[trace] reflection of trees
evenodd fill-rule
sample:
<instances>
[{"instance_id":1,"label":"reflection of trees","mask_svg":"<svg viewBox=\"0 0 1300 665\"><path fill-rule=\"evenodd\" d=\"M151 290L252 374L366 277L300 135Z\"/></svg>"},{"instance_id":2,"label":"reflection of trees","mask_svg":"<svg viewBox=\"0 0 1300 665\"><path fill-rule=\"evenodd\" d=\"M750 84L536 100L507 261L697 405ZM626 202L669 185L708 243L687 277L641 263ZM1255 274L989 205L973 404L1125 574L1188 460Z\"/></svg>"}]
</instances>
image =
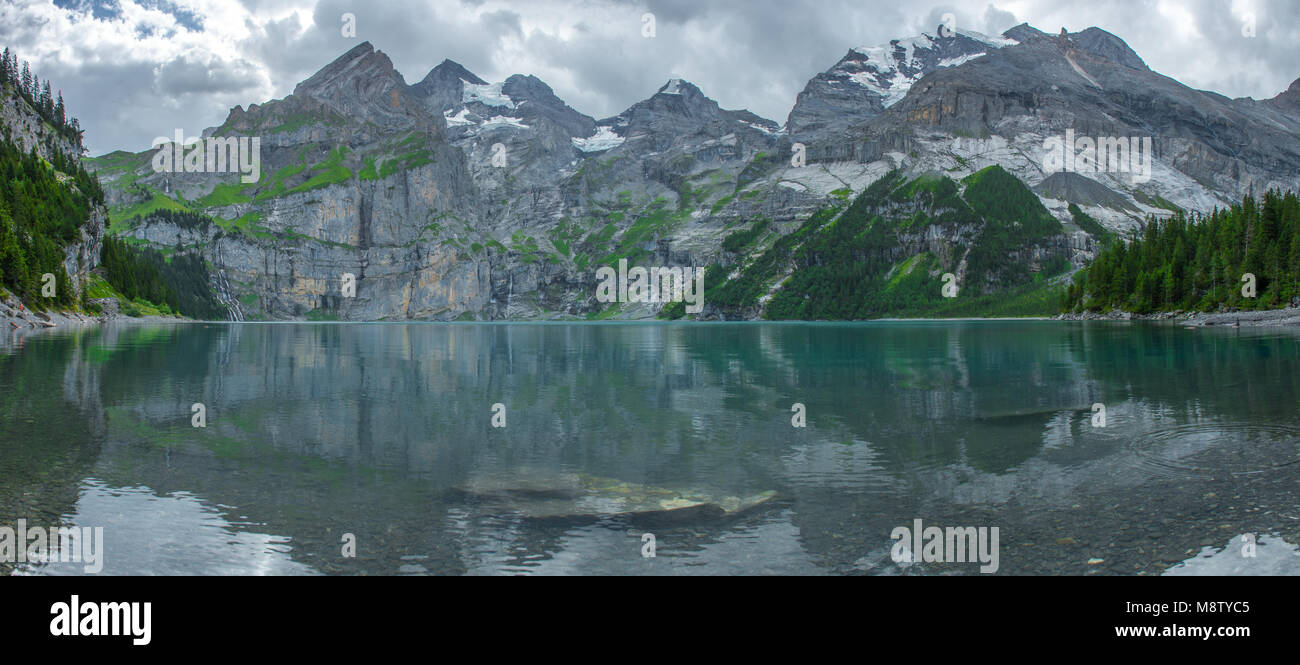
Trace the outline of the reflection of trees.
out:
<instances>
[{"instance_id":1,"label":"reflection of trees","mask_svg":"<svg viewBox=\"0 0 1300 665\"><path fill-rule=\"evenodd\" d=\"M1068 344L1086 368L1090 379L1101 387L1100 401L1119 401L1130 399L1149 403L1153 407L1168 407L1179 413L1201 411L1236 420L1293 418L1300 389L1300 336L1294 328L1184 330L1172 325L1100 325L1069 327Z\"/></svg>"},{"instance_id":2,"label":"reflection of trees","mask_svg":"<svg viewBox=\"0 0 1300 665\"><path fill-rule=\"evenodd\" d=\"M0 445L0 525L15 527L18 519L25 519L29 525L46 527L58 524L61 515L71 512L77 500L79 483L86 476L98 452L101 422L81 401L86 391L86 376L76 370L83 356L82 349L47 336L38 335L24 340L24 349L0 354ZM13 572L13 563L0 562L0 576ZM80 338L88 335L83 330L73 333Z\"/></svg>"}]
</instances>

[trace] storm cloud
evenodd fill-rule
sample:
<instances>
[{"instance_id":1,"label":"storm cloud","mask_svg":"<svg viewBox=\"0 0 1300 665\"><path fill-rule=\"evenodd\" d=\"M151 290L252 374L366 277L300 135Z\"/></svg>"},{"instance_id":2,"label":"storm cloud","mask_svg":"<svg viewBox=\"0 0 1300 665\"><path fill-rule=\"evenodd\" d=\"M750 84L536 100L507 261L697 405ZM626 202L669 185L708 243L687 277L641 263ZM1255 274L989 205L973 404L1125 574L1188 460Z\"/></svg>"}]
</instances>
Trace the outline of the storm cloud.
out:
<instances>
[{"instance_id":1,"label":"storm cloud","mask_svg":"<svg viewBox=\"0 0 1300 665\"><path fill-rule=\"evenodd\" d=\"M337 0L11 0L0 5L0 44L11 48L62 93L73 114L80 118L91 153L147 148L151 139L180 127L191 133L222 123L230 107L284 97L299 82L363 40L389 56L410 84L444 59L453 59L487 80L498 81L516 73L537 75L574 108L598 118L614 115L651 94L670 78L687 78L726 108L745 108L782 123L809 78L831 67L851 48L931 32L950 13L960 28L994 35L1023 21L1049 33L1098 26L1126 40L1153 69L1195 87L1234 97L1269 98L1279 93L1300 75L1300 6L1289 0L1088 0L1084 2L981 0L909 4L863 0L389 0L384 2ZM355 17L356 37L342 34L346 13Z\"/></svg>"}]
</instances>

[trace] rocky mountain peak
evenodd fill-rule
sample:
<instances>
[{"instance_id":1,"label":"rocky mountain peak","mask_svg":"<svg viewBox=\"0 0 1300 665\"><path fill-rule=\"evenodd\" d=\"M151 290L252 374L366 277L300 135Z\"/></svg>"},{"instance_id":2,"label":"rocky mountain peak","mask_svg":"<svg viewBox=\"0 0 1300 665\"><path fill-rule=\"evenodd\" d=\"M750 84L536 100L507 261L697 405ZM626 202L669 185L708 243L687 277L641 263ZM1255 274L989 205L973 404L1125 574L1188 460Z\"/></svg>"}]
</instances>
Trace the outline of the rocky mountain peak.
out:
<instances>
[{"instance_id":1,"label":"rocky mountain peak","mask_svg":"<svg viewBox=\"0 0 1300 665\"><path fill-rule=\"evenodd\" d=\"M884 45L852 48L835 66L812 79L800 95L789 117L787 125L791 136L798 137L827 132L838 132L877 115L903 99L916 81L937 69L957 66L1000 48L1016 44L1017 40L1007 37L992 38L970 31L950 31L936 29L936 35L925 34L907 39L895 39Z\"/></svg>"},{"instance_id":2,"label":"rocky mountain peak","mask_svg":"<svg viewBox=\"0 0 1300 665\"><path fill-rule=\"evenodd\" d=\"M637 103L614 118L602 122L602 124L648 128L661 125L666 118L689 118L695 121L708 121L724 117L724 113L717 102L709 98L695 85L682 79L674 78L663 85L650 97Z\"/></svg>"},{"instance_id":3,"label":"rocky mountain peak","mask_svg":"<svg viewBox=\"0 0 1300 665\"><path fill-rule=\"evenodd\" d=\"M1287 90L1268 101L1273 105L1288 112L1300 114L1300 79L1298 79L1291 84Z\"/></svg>"},{"instance_id":4,"label":"rocky mountain peak","mask_svg":"<svg viewBox=\"0 0 1300 665\"><path fill-rule=\"evenodd\" d=\"M1147 71L1148 67L1142 59L1120 38L1104 30L1095 27L1091 27L1071 36L1074 46L1097 56L1137 70Z\"/></svg>"},{"instance_id":5,"label":"rocky mountain peak","mask_svg":"<svg viewBox=\"0 0 1300 665\"><path fill-rule=\"evenodd\" d=\"M449 59L444 59L444 61L432 69L418 85L431 81L439 81L458 80L477 85L486 85L488 82L475 75L460 64Z\"/></svg>"},{"instance_id":6,"label":"rocky mountain peak","mask_svg":"<svg viewBox=\"0 0 1300 665\"><path fill-rule=\"evenodd\" d=\"M354 93L363 88L372 88L377 84L386 86L399 85L405 88L405 83L386 54L373 48L369 42L362 42L295 87L294 94L300 96L310 96L325 100L335 93Z\"/></svg>"},{"instance_id":7,"label":"rocky mountain peak","mask_svg":"<svg viewBox=\"0 0 1300 665\"><path fill-rule=\"evenodd\" d=\"M1027 23L1023 23L1003 32L1003 37L1015 40L1020 43L1029 43L1050 38L1047 34L1031 26Z\"/></svg>"},{"instance_id":8,"label":"rocky mountain peak","mask_svg":"<svg viewBox=\"0 0 1300 665\"><path fill-rule=\"evenodd\" d=\"M656 95L682 95L694 97L697 96L703 96L698 87L689 82L679 78L671 79L663 86L657 90Z\"/></svg>"},{"instance_id":9,"label":"rocky mountain peak","mask_svg":"<svg viewBox=\"0 0 1300 665\"><path fill-rule=\"evenodd\" d=\"M563 106L564 102L554 94L553 89L542 80L532 75L516 75L509 76L502 85L502 92L518 103L526 101L551 106Z\"/></svg>"},{"instance_id":10,"label":"rocky mountain peak","mask_svg":"<svg viewBox=\"0 0 1300 665\"><path fill-rule=\"evenodd\" d=\"M462 104L465 85L487 86L488 83L459 64L448 58L431 70L422 80L411 87L411 93L423 100L427 108L436 115Z\"/></svg>"},{"instance_id":11,"label":"rocky mountain peak","mask_svg":"<svg viewBox=\"0 0 1300 665\"><path fill-rule=\"evenodd\" d=\"M434 122L412 97L403 78L386 54L374 48L368 41L354 47L307 79L296 86L289 102L289 109L313 111L322 107L360 124L371 123L392 128L406 128L414 126L431 126Z\"/></svg>"}]
</instances>

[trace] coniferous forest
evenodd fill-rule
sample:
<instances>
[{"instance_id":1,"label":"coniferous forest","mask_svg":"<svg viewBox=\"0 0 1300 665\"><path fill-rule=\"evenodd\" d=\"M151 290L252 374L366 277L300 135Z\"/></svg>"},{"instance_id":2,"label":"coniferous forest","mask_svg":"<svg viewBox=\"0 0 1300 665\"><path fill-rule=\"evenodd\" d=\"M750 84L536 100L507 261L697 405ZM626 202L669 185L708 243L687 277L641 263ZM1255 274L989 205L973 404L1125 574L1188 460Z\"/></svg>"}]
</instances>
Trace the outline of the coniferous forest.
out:
<instances>
[{"instance_id":1,"label":"coniferous forest","mask_svg":"<svg viewBox=\"0 0 1300 665\"><path fill-rule=\"evenodd\" d=\"M53 304L68 306L73 304L74 296L64 268L64 247L77 237L78 230L88 217L92 206L103 203L103 194L96 179L75 165L74 161L55 151L53 162L47 162L33 151L22 154L6 134L0 144L0 283L34 306L40 306L41 276L48 273L56 277L57 295ZM75 173L73 187L59 182L58 173Z\"/></svg>"},{"instance_id":2,"label":"coniferous forest","mask_svg":"<svg viewBox=\"0 0 1300 665\"><path fill-rule=\"evenodd\" d=\"M209 273L202 257L194 253L176 252L169 256L157 250L136 248L113 236L107 236L104 241L101 254L101 267L109 283L127 300L143 299L156 305L164 305L172 310L196 319L221 320L226 318L226 309L214 298L209 285Z\"/></svg>"},{"instance_id":3,"label":"coniferous forest","mask_svg":"<svg viewBox=\"0 0 1300 665\"><path fill-rule=\"evenodd\" d=\"M95 207L104 205L104 193L97 177L80 166L79 155L68 154L53 140L46 139L44 154L49 155L48 161L33 149L23 153L6 126L0 135L0 283L34 309L76 307L72 284L64 266L65 248L74 241ZM227 313L214 297L209 286L207 266L201 256L177 251L170 256L154 250L142 250L109 235L101 249L101 265L109 285L127 300L142 299L195 318L224 319ZM5 95L23 100L58 135L66 138L79 154L82 150L82 132L76 119L68 119L61 94L51 95L48 80L43 85L25 61L19 68L16 57L6 48L0 58L0 90ZM54 299L42 296L44 274L54 275L56 291Z\"/></svg>"},{"instance_id":4,"label":"coniferous forest","mask_svg":"<svg viewBox=\"0 0 1300 665\"><path fill-rule=\"evenodd\" d=\"M1241 204L1203 216L1178 214L1164 221L1153 220L1128 243L1108 243L1088 268L1079 271L1062 298L1062 311L1124 310L1140 314L1177 310L1209 311L1223 307L1245 309L1268 309L1284 307L1300 296L1300 201L1294 193L1266 192L1261 201L1247 196ZM1254 298L1248 294L1246 275L1254 275Z\"/></svg>"},{"instance_id":5,"label":"coniferous forest","mask_svg":"<svg viewBox=\"0 0 1300 665\"><path fill-rule=\"evenodd\" d=\"M24 154L13 141L8 128L4 128L0 148L0 283L37 309L50 304L66 307L74 304L74 294L64 267L64 246L76 239L80 226L85 223L93 206L103 204L104 194L97 179L80 167L76 155L68 155L50 140L46 144L49 161L39 156L34 148ZM42 86L25 61L20 70L15 57L6 48L0 58L0 89L4 94L21 98L61 135L81 151L81 131L75 119L68 120L60 92L56 99L51 94L48 80ZM56 296L47 300L41 294L44 274L55 276ZM59 173L71 176L71 182L60 182Z\"/></svg>"}]
</instances>

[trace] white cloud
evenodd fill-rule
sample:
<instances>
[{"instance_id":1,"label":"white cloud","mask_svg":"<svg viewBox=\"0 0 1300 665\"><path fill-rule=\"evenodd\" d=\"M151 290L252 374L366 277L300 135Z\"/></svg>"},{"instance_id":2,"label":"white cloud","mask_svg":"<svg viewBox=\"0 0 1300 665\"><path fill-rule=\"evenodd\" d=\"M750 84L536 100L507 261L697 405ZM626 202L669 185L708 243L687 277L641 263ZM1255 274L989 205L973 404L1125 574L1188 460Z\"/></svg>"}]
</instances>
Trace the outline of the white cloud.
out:
<instances>
[{"instance_id":1,"label":"white cloud","mask_svg":"<svg viewBox=\"0 0 1300 665\"><path fill-rule=\"evenodd\" d=\"M614 115L649 95L674 76L690 80L726 108L746 108L782 123L799 91L814 74L829 68L852 47L878 44L934 29L946 12L955 14L960 27L995 34L1023 20L1049 33L1097 26L1124 38L1152 68L1193 86L1233 96L1272 97L1300 75L1300 10L1289 0L1098 0L1067 4L1026 0L956 0L919 8L859 0L546 0L400 0L359 4L348 0L173 0L173 5L199 18L203 30L194 33L169 12L119 0L120 20L96 20L40 0L10 0L0 5L0 41L31 61L36 72L62 90L71 111L82 120L92 152L146 148L150 139L179 127L193 133L223 121L228 108L289 95L295 85L363 39L389 55L410 84L447 57L492 82L517 73L538 75L574 108L598 118ZM643 38L641 18L647 10L656 14L656 38ZM343 13L356 15L356 39L340 35ZM1257 17L1256 38L1243 38L1240 25L1249 12Z\"/></svg>"}]
</instances>

